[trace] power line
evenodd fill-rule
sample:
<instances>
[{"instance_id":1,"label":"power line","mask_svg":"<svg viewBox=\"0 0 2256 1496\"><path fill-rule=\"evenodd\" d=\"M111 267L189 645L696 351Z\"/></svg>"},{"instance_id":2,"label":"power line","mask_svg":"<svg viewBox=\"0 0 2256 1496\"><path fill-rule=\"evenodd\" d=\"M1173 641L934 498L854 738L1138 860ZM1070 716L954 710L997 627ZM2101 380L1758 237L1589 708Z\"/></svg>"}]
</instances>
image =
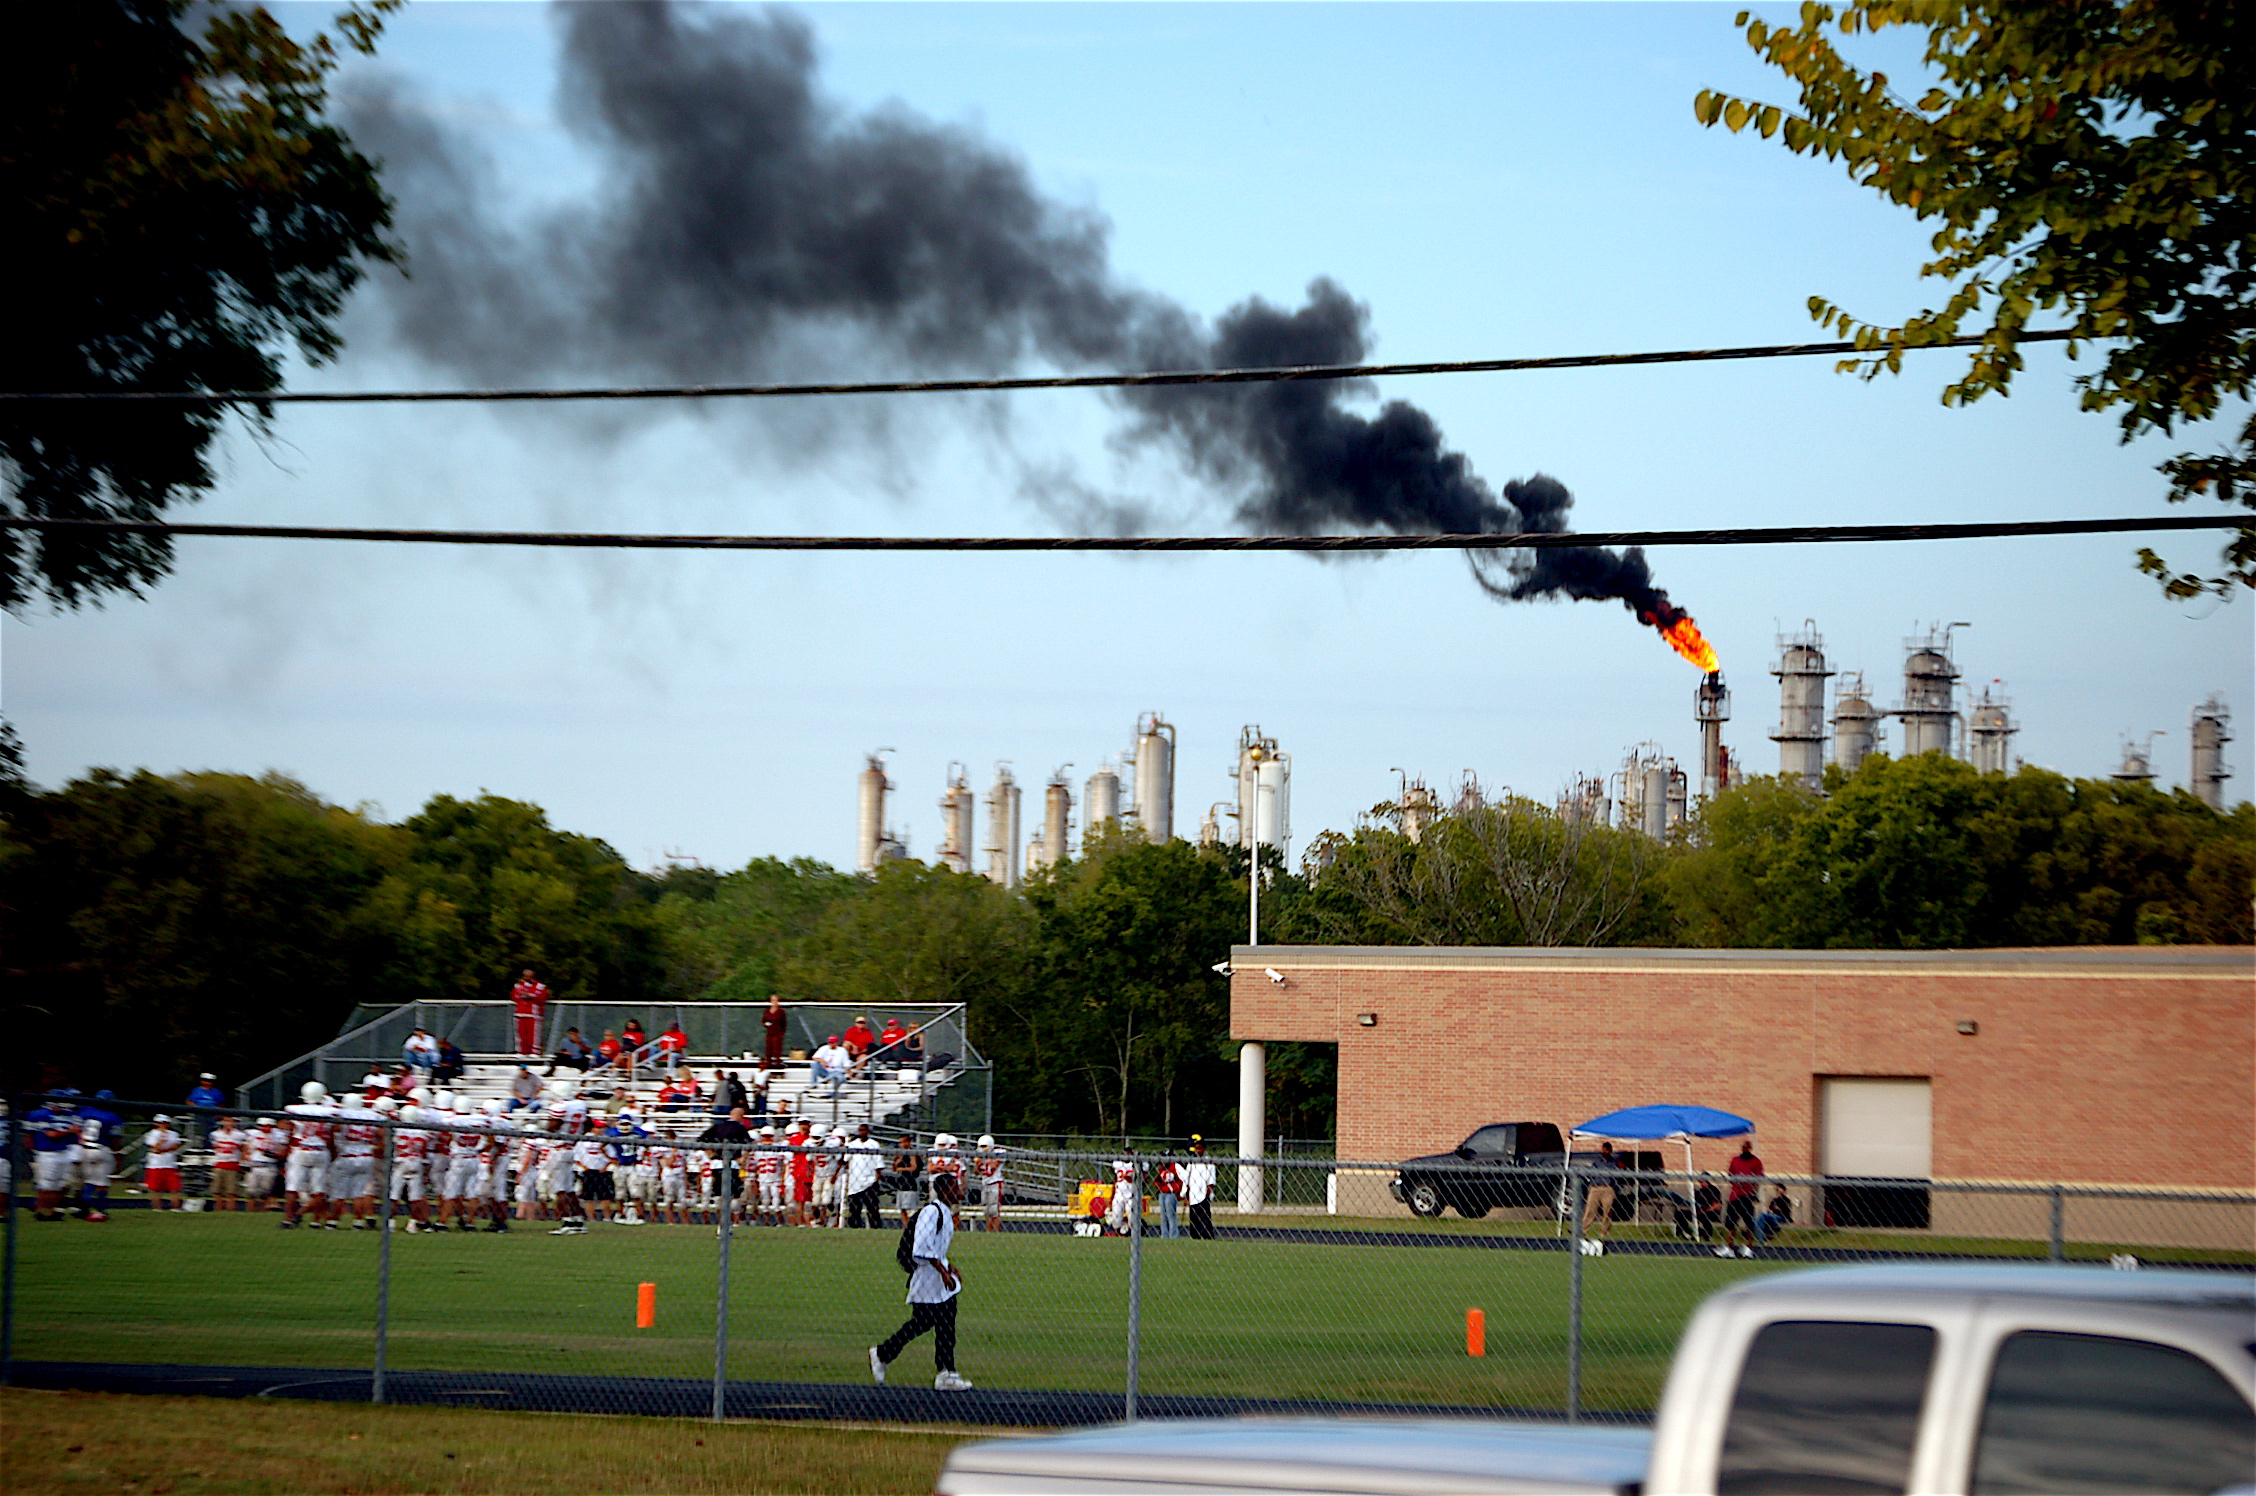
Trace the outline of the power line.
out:
<instances>
[{"instance_id":1,"label":"power line","mask_svg":"<svg viewBox=\"0 0 2256 1496\"><path fill-rule=\"evenodd\" d=\"M0 516L0 530L28 530L59 536L79 533L600 549L903 552L1359 552L1538 549L1589 546L1702 546L1894 542L2248 527L2256 517L2225 515L2168 515L2164 516L1945 524L1913 524L1556 533L1364 535L1054 536L820 536L644 534L238 525Z\"/></svg>"},{"instance_id":2,"label":"power line","mask_svg":"<svg viewBox=\"0 0 2256 1496\"><path fill-rule=\"evenodd\" d=\"M161 404L333 404L500 403L698 399L761 399L829 396L1212 385L1339 380L1416 375L1508 372L1817 356L1876 355L1890 351L1841 341L1696 350L1389 364L1328 365L1075 375L827 383L585 387L553 389L500 388L450 391L245 392L118 390L68 391L0 391L0 402L131 402ZM2077 335L2066 329L2018 333L2019 342L2059 341ZM1984 340L1970 335L1906 349L1970 347Z\"/></svg>"}]
</instances>

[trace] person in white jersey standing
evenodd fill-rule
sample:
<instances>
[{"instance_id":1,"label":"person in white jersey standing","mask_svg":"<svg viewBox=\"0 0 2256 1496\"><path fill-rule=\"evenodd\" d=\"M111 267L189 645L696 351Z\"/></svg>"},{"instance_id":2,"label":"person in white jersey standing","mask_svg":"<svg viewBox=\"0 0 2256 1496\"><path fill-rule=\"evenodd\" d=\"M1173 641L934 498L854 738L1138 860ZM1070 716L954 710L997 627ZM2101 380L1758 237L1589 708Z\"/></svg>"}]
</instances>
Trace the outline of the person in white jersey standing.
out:
<instances>
[{"instance_id":1,"label":"person in white jersey standing","mask_svg":"<svg viewBox=\"0 0 2256 1496\"><path fill-rule=\"evenodd\" d=\"M301 1101L286 1108L291 1137L284 1178L286 1194L282 1229L293 1229L301 1225L334 1229L334 1223L325 1219L335 1108L330 1105L326 1087L315 1080L301 1085Z\"/></svg>"},{"instance_id":2,"label":"person in white jersey standing","mask_svg":"<svg viewBox=\"0 0 2256 1496\"><path fill-rule=\"evenodd\" d=\"M962 1196L959 1176L947 1172L933 1178L934 1198L923 1205L914 1220L909 1255L912 1266L906 1295L911 1315L885 1342L869 1348L868 1359L874 1382L885 1384L888 1367L913 1340L930 1331L934 1335L935 1389L945 1391L968 1390L974 1385L956 1370L957 1301L962 1280L947 1256L955 1233L954 1211Z\"/></svg>"}]
</instances>

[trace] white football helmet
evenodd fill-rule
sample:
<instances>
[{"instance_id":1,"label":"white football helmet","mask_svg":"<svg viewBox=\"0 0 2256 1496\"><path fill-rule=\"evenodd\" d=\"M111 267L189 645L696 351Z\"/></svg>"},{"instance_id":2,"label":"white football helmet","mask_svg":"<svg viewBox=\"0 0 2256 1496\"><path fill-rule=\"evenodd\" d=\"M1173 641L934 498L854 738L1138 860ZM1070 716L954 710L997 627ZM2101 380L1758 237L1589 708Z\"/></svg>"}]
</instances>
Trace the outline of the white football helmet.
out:
<instances>
[{"instance_id":1,"label":"white football helmet","mask_svg":"<svg viewBox=\"0 0 2256 1496\"><path fill-rule=\"evenodd\" d=\"M318 1081L308 1081L302 1085L300 1091L301 1101L310 1104L322 1102L328 1099L329 1094L325 1085Z\"/></svg>"}]
</instances>

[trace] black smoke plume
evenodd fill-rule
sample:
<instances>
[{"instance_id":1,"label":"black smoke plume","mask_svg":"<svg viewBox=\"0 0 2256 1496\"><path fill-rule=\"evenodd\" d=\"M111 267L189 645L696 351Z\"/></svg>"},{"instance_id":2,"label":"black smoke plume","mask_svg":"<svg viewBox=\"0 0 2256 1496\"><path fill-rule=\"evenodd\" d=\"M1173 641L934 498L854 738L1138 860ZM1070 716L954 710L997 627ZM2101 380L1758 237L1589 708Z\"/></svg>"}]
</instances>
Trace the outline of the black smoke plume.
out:
<instances>
[{"instance_id":1,"label":"black smoke plume","mask_svg":"<svg viewBox=\"0 0 2256 1496\"><path fill-rule=\"evenodd\" d=\"M1209 327L1179 305L1122 281L1110 266L1107 222L1041 194L1021 158L969 129L932 122L897 104L858 114L821 94L812 28L790 11L708 11L662 3L562 4L561 113L600 167L591 198L524 221L498 211L492 173L408 98L372 82L347 97L353 139L383 163L411 271L386 297L396 335L422 358L474 381L509 382L570 376L714 382L869 371L923 374L999 373L1037 363L1070 370L1360 363L1371 349L1369 310L1328 279L1314 281L1297 310L1249 298ZM1571 495L1549 477L1508 484L1500 497L1415 405L1391 400L1367 416L1348 407L1370 393L1363 382L1297 382L1123 391L1131 439L1173 452L1191 472L1235 498L1240 522L1262 532L1486 533L1565 529ZM1620 599L1651 622L1675 617L1639 553L1577 548L1474 558L1479 583L1497 598ZM1064 509L1091 509L1069 476L1050 474Z\"/></svg>"}]
</instances>

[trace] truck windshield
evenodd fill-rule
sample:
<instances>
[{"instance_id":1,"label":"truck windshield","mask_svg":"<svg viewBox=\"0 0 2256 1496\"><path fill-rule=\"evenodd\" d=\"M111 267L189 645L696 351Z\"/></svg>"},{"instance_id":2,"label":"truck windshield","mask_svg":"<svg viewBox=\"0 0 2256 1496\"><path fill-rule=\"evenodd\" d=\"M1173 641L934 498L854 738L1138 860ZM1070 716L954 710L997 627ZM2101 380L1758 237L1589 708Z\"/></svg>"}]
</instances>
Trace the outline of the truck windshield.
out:
<instances>
[{"instance_id":1,"label":"truck windshield","mask_svg":"<svg viewBox=\"0 0 2256 1496\"><path fill-rule=\"evenodd\" d=\"M1855 1322L1778 1322L1761 1328L1750 1347L1734 1398L1715 1486L1718 1496L1897 1496L1905 1490L1937 1335L1930 1326Z\"/></svg>"}]
</instances>

